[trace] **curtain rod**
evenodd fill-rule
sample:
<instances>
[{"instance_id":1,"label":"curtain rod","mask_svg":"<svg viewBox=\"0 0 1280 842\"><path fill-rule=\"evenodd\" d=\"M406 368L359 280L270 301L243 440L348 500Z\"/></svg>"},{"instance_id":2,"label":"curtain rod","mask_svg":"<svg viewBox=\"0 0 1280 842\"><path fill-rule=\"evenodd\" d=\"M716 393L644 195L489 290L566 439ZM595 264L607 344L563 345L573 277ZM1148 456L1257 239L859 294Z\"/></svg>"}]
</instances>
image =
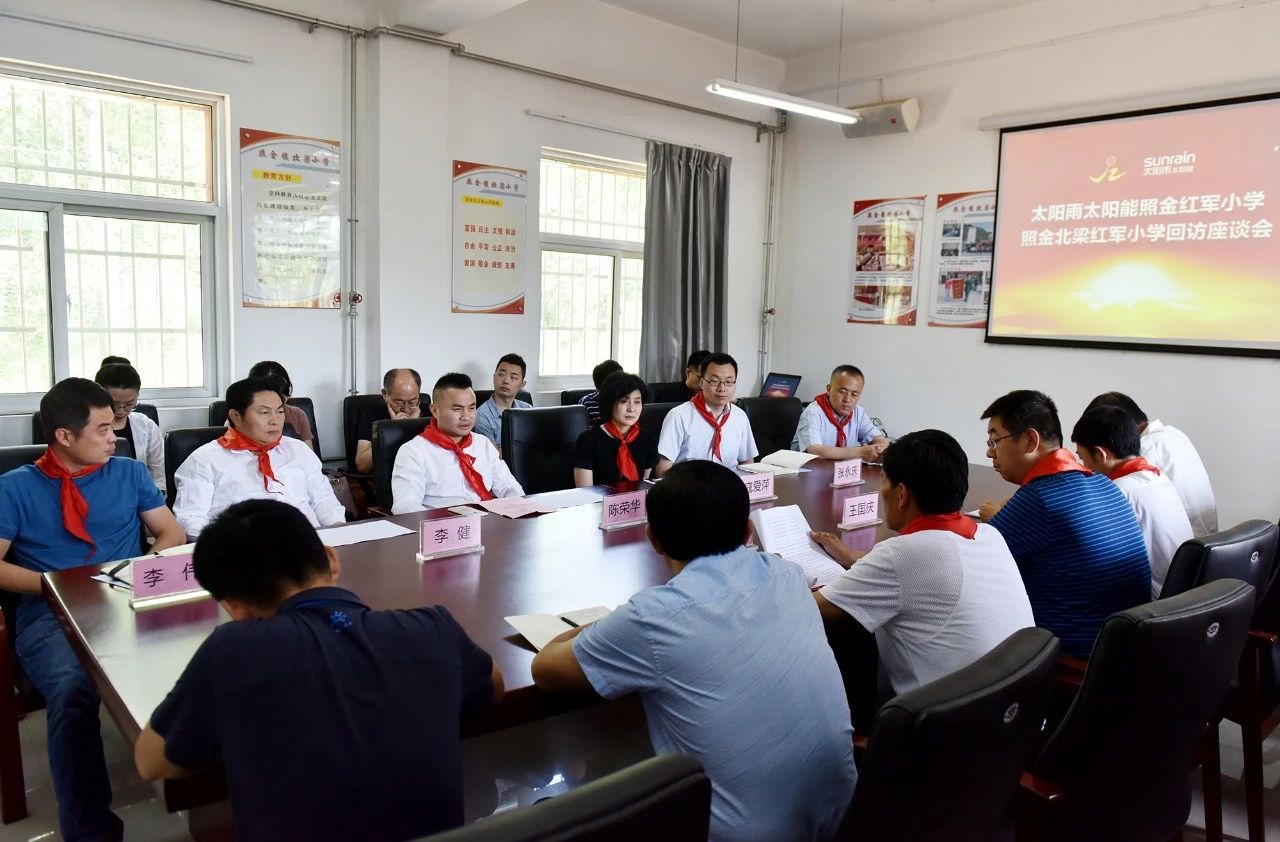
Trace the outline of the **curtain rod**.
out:
<instances>
[{"instance_id":1,"label":"curtain rod","mask_svg":"<svg viewBox=\"0 0 1280 842\"><path fill-rule=\"evenodd\" d=\"M592 122L571 118L566 115L539 111L534 109L526 109L524 113L529 116L565 124L587 128L621 136L628 137L648 142L655 142L678 146L690 146L700 149L707 149L702 145L688 142L665 139L630 131Z\"/></svg>"}]
</instances>

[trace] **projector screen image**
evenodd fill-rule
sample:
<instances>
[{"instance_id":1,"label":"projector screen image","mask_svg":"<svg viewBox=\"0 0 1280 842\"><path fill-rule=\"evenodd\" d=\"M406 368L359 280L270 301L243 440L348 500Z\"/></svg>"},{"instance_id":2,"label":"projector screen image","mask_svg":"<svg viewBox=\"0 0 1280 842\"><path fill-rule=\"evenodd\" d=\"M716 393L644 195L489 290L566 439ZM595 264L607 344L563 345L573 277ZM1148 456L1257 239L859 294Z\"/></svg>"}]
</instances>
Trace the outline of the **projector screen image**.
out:
<instances>
[{"instance_id":1,"label":"projector screen image","mask_svg":"<svg viewBox=\"0 0 1280 842\"><path fill-rule=\"evenodd\" d=\"M1159 350L1280 356L1280 234L1272 231L1280 210L1280 99L1272 96L1002 131L987 341L1145 348Z\"/></svg>"}]
</instances>

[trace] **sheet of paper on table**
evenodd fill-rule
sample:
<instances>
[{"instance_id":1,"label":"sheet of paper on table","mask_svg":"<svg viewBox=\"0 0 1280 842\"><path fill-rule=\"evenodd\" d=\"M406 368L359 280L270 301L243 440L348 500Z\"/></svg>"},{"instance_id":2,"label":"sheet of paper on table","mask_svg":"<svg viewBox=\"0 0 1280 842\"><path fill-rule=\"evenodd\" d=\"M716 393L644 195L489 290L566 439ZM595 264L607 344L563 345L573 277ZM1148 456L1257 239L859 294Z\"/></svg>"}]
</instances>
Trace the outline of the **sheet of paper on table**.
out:
<instances>
[{"instance_id":1,"label":"sheet of paper on table","mask_svg":"<svg viewBox=\"0 0 1280 842\"><path fill-rule=\"evenodd\" d=\"M413 533L413 530L385 520L371 520L317 531L322 543L329 547L338 547L358 543L385 539Z\"/></svg>"},{"instance_id":2,"label":"sheet of paper on table","mask_svg":"<svg viewBox=\"0 0 1280 842\"><path fill-rule=\"evenodd\" d=\"M817 455L789 450L779 450L756 462L740 466L742 470L757 473L772 473L780 475L799 473L804 465L817 457Z\"/></svg>"},{"instance_id":3,"label":"sheet of paper on table","mask_svg":"<svg viewBox=\"0 0 1280 842\"><path fill-rule=\"evenodd\" d=\"M503 497L477 503L476 505L496 514L513 519L528 515L543 512L537 502L521 497Z\"/></svg>"},{"instance_id":4,"label":"sheet of paper on table","mask_svg":"<svg viewBox=\"0 0 1280 842\"><path fill-rule=\"evenodd\" d=\"M570 629L596 621L608 615L613 610L603 606L594 607L565 612L559 615L549 614L531 614L510 616L503 618L540 652L554 638Z\"/></svg>"},{"instance_id":5,"label":"sheet of paper on table","mask_svg":"<svg viewBox=\"0 0 1280 842\"><path fill-rule=\"evenodd\" d=\"M807 578L810 587L818 587L826 584L845 570L809 538L810 526L797 504L779 507L752 510L750 517L756 534L764 550L799 565Z\"/></svg>"}]
</instances>

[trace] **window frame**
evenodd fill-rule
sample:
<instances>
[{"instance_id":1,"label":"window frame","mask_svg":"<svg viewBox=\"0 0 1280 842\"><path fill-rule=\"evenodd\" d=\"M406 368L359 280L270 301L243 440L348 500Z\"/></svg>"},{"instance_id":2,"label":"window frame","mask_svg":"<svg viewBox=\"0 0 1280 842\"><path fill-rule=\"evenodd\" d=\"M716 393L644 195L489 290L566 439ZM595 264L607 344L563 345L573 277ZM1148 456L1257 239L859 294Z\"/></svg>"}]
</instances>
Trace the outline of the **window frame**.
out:
<instances>
[{"instance_id":1,"label":"window frame","mask_svg":"<svg viewBox=\"0 0 1280 842\"><path fill-rule=\"evenodd\" d=\"M47 247L49 264L50 337L54 383L69 375L70 354L63 226L66 214L200 224L201 268L202 346L205 384L200 387L148 388L145 383L139 399L160 406L191 406L193 398L215 399L230 379L231 265L227 204L231 149L226 96L156 84L144 84L88 72L68 71L11 60L0 60L0 74L203 106L210 109L209 142L210 201L154 197L70 188L32 186L0 181L0 207L22 210L44 210L48 217ZM43 392L0 393L0 414L19 414L34 411Z\"/></svg>"}]
</instances>

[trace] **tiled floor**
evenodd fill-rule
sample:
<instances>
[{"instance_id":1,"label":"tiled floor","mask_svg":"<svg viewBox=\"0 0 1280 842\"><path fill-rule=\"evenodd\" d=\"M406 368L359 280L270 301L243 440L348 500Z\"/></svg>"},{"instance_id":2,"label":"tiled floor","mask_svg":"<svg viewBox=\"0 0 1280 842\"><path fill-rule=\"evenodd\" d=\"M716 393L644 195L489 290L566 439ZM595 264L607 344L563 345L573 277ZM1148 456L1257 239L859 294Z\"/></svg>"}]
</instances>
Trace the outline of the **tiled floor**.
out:
<instances>
[{"instance_id":1,"label":"tiled floor","mask_svg":"<svg viewBox=\"0 0 1280 842\"><path fill-rule=\"evenodd\" d=\"M606 756L581 755L582 745L573 747L574 757L569 764L544 754L548 744L573 743L586 734L618 723L595 720L599 714L590 710L558 717L520 737L505 731L500 745L496 735L471 741L472 754L488 768L496 754L510 752L528 759L536 754L542 762L535 771L535 764L513 763L509 779L494 781L491 789L496 800L487 799L483 810L475 811L475 804L468 803L468 818L474 812L501 811L565 789L568 781L581 782L644 757L650 750L642 744L625 745ZM131 752L104 712L103 735L109 769L114 787L114 807L126 824L126 839L162 842L189 840L184 815L166 813L152 788L139 779L133 767ZM0 828L0 842L50 841L59 839L56 810L45 753L45 721L42 711L25 718L20 727L24 757L30 818ZM1239 730L1227 722L1221 731L1224 829L1228 839L1246 839L1243 789L1239 781L1241 762ZM1274 737L1263 746L1267 790L1267 838L1280 839L1280 740ZM1203 840L1203 813L1198 772L1193 787L1194 798L1186 835L1188 842ZM594 764L594 772L584 770Z\"/></svg>"}]
</instances>

